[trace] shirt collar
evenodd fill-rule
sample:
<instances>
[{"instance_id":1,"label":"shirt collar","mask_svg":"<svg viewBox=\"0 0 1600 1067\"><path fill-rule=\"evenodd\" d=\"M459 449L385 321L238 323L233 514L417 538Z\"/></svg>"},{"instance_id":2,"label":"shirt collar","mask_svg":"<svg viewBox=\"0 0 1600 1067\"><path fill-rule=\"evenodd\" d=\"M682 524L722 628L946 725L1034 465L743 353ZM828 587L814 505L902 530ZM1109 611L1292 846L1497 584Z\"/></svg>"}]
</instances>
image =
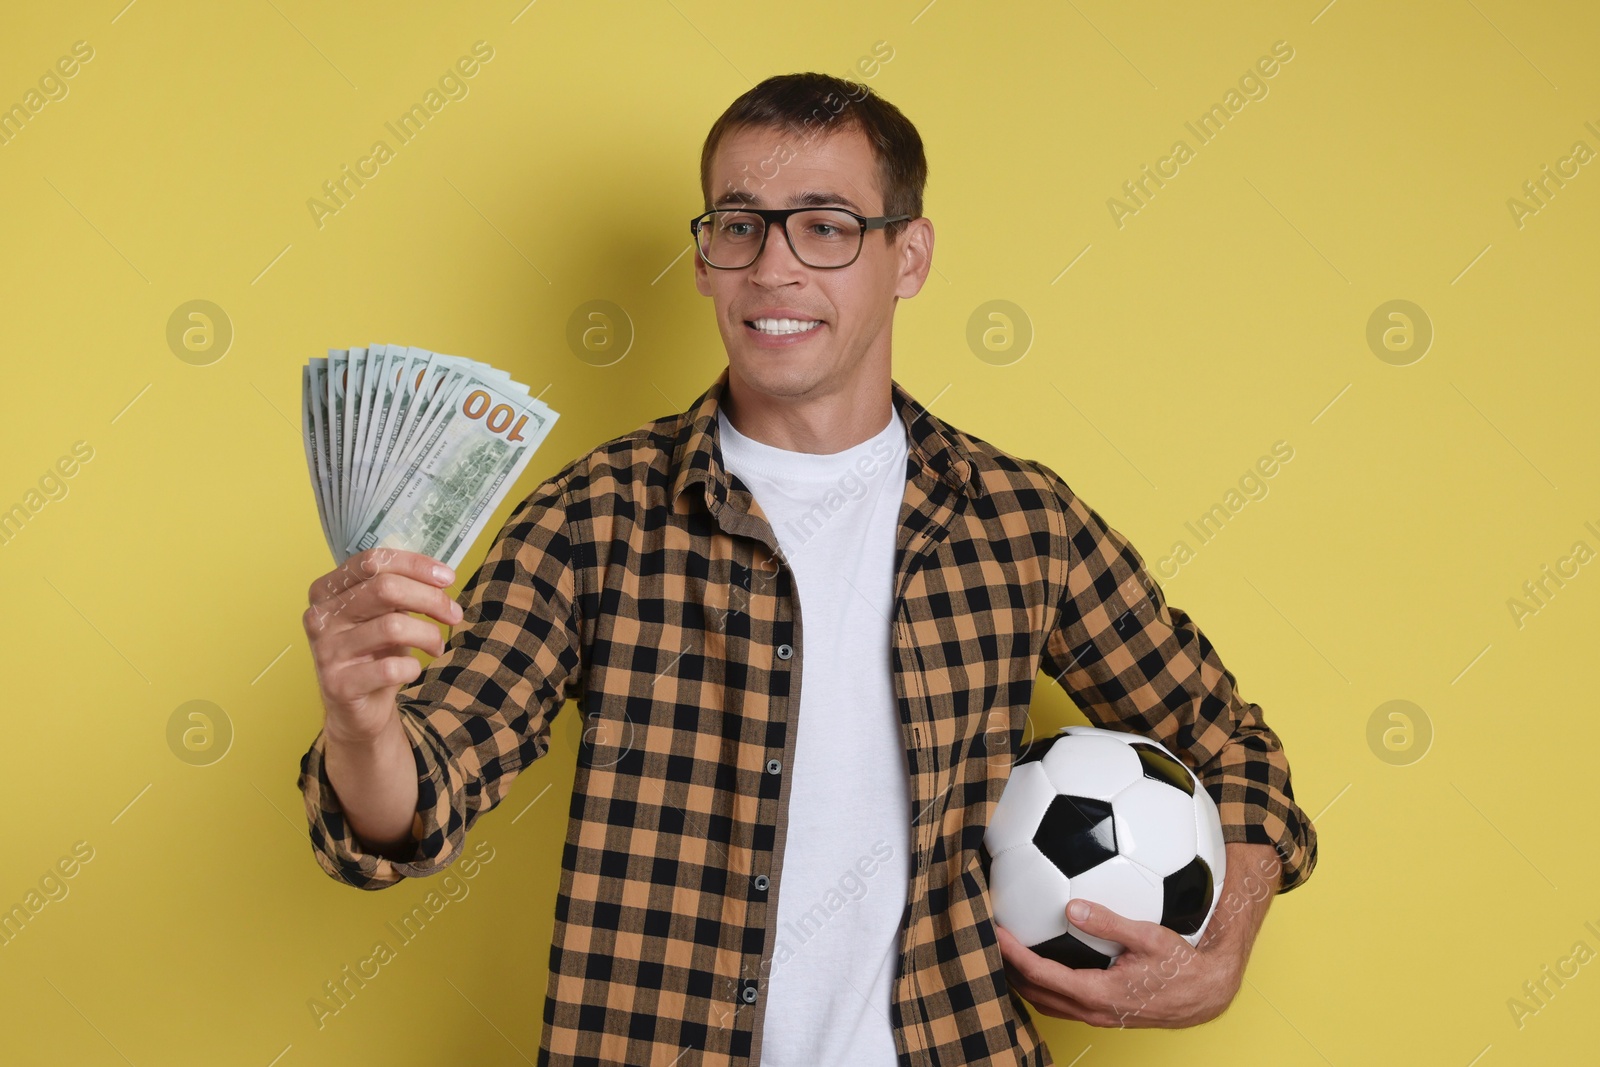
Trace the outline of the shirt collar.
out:
<instances>
[{"instance_id":1,"label":"shirt collar","mask_svg":"<svg viewBox=\"0 0 1600 1067\"><path fill-rule=\"evenodd\" d=\"M677 434L673 450L671 499L673 503L690 484L704 482L708 505L725 503L731 487L723 462L717 414L727 388L729 368L724 367L714 382L693 402L685 414L685 422ZM951 487L975 499L983 492L972 456L959 441L957 432L929 412L897 382L891 380L892 400L908 432L909 457Z\"/></svg>"}]
</instances>

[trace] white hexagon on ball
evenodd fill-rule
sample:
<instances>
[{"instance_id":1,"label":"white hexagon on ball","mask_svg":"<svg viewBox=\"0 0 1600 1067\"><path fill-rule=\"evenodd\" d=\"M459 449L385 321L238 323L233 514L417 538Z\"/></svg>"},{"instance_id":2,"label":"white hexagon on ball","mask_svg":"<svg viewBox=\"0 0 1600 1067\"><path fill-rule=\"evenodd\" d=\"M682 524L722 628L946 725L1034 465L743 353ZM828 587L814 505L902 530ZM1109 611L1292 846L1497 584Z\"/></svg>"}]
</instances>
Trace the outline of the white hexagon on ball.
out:
<instances>
[{"instance_id":1,"label":"white hexagon on ball","mask_svg":"<svg viewBox=\"0 0 1600 1067\"><path fill-rule=\"evenodd\" d=\"M1194 797L1158 780L1142 778L1113 798L1114 819L1120 854L1138 863L1159 878L1174 873L1197 856L1196 807Z\"/></svg>"},{"instance_id":2,"label":"white hexagon on ball","mask_svg":"<svg viewBox=\"0 0 1600 1067\"><path fill-rule=\"evenodd\" d=\"M1141 766L1136 754L1123 742L1112 737L1080 734L1072 738L1070 744L1064 737L1047 752L1040 761L1058 793L1109 801L1141 777Z\"/></svg>"}]
</instances>

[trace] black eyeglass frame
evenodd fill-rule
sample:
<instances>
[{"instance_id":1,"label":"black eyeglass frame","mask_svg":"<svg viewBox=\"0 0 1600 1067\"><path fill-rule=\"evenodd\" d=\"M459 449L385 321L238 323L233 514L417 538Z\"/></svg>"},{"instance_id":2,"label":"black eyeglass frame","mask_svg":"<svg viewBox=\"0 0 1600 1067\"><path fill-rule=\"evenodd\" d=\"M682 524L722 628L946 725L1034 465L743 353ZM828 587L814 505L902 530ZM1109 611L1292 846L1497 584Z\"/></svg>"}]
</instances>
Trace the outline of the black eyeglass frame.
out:
<instances>
[{"instance_id":1,"label":"black eyeglass frame","mask_svg":"<svg viewBox=\"0 0 1600 1067\"><path fill-rule=\"evenodd\" d=\"M866 217L842 207L823 205L809 205L801 207L778 209L764 209L749 207L732 207L713 209L690 220L690 229L699 258L710 268L722 270L742 270L754 265L759 259L775 223L780 227L795 258L810 269L825 270L843 269L856 262L864 246L867 231L882 229L890 224L914 219L911 215ZM855 218L862 226L855 255L846 263L828 267L818 267L806 262L798 252L787 228L788 218L797 213L821 210L839 212ZM700 244L698 237L701 225L713 216L724 213L752 214L762 218L764 225L761 242L750 262L740 267L724 267L710 262Z\"/></svg>"}]
</instances>

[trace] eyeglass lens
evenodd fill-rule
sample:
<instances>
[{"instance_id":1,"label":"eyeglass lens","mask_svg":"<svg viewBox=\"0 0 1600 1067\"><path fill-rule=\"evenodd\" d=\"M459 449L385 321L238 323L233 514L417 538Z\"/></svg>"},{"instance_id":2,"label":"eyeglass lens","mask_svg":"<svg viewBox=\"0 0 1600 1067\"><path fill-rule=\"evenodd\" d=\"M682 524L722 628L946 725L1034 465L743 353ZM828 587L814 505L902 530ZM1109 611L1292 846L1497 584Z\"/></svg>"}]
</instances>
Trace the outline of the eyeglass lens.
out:
<instances>
[{"instance_id":1,"label":"eyeglass lens","mask_svg":"<svg viewBox=\"0 0 1600 1067\"><path fill-rule=\"evenodd\" d=\"M863 232L860 222L850 214L826 209L817 209L793 214L787 218L788 232L798 258L808 266L823 268L844 266L857 255L862 242ZM698 231L700 250L710 264L725 268L740 268L753 263L761 246L765 223L759 215L736 211L715 212L703 221Z\"/></svg>"}]
</instances>

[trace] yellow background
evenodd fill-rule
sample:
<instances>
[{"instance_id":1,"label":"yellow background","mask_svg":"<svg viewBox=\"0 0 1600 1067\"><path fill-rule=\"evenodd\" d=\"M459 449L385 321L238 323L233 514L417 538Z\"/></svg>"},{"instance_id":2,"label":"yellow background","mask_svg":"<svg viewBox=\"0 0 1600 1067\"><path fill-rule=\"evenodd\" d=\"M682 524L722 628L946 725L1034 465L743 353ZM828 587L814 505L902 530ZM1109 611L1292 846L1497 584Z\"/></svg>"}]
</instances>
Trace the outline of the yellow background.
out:
<instances>
[{"instance_id":1,"label":"yellow background","mask_svg":"<svg viewBox=\"0 0 1600 1067\"><path fill-rule=\"evenodd\" d=\"M726 362L707 302L693 292L686 221L700 210L697 159L706 129L732 98L766 75L810 68L844 76L882 40L894 54L869 81L920 127L932 167L925 210L938 231L934 274L897 317L895 376L945 420L1058 471L1155 565L1277 440L1295 457L1163 586L1199 623L1287 746L1298 797L1322 835L1312 881L1274 903L1235 1005L1196 1031L1116 1033L1040 1017L1057 1063L1079 1063L1542 1064L1592 1056L1600 964L1588 964L1519 1028L1506 1002L1600 927L1593 757L1600 740L1590 680L1600 566L1590 562L1519 628L1506 602L1600 526L1593 430L1600 164L1591 162L1519 229L1506 202L1600 125L1599 18L1590 4L1159 4L824 3L782 9L700 0L423 4L105 2L8 6L0 39L0 105L19 100L80 39L95 55L0 153L5 225L0 328L9 386L0 396L0 508L19 502L78 440L95 454L0 552L6 675L2 907L18 903L79 840L95 855L0 955L0 1059L9 1064L523 1063L535 1059L576 731L570 709L556 720L554 748L475 831L495 856L421 936L320 1030L306 1002L437 884L411 883L370 895L333 883L311 860L295 773L322 716L300 619L308 582L332 565L316 520L299 431L299 367L328 348L392 341L488 360L530 383L563 417L500 513L573 455L690 403ZM305 204L480 39L495 50L469 87L319 230ZM1280 39L1295 56L1136 216L1114 225L1106 201L1158 157ZM599 368L567 348L568 315L595 298L623 306L637 334L625 359ZM1423 307L1436 337L1419 362L1391 366L1366 345L1367 318L1392 298ZM197 298L224 308L235 338L211 366L180 362L165 339L169 315ZM182 762L166 740L175 708L211 700L233 726L231 749L208 767ZM1025 357L983 361L966 344L968 317L989 299L1022 307L1036 335ZM1368 746L1368 718L1395 698L1419 706L1435 736L1424 758L1396 766ZM1040 685L1036 730L1081 720L1061 690Z\"/></svg>"}]
</instances>

